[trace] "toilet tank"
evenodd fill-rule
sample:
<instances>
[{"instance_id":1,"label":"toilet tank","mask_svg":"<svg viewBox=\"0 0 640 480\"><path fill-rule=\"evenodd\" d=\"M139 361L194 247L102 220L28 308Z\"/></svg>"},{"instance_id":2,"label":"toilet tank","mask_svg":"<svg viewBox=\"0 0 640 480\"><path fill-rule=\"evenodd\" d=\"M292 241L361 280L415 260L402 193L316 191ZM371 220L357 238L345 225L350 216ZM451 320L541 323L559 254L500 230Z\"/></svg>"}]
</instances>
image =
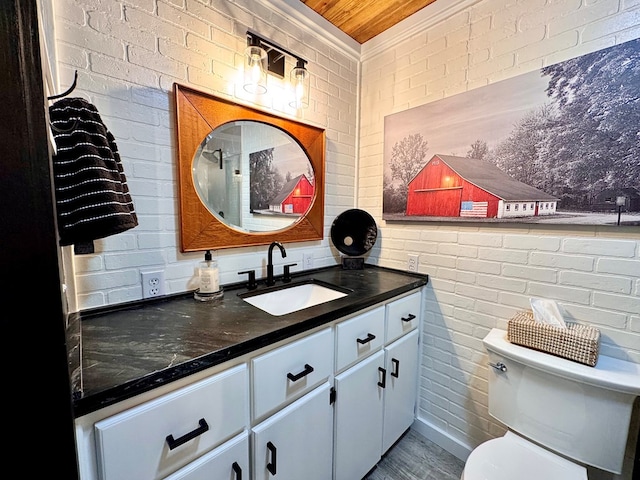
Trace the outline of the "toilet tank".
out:
<instances>
[{"instance_id":1,"label":"toilet tank","mask_svg":"<svg viewBox=\"0 0 640 480\"><path fill-rule=\"evenodd\" d=\"M632 409L635 398L640 395L640 365L600 355L596 366L592 367L510 343L505 330L493 329L484 339L483 343L488 352L490 364L497 365L504 364L504 369L489 367L488 377L489 393L489 414L513 430L543 446L575 460L614 473L621 473L627 440Z\"/></svg>"}]
</instances>

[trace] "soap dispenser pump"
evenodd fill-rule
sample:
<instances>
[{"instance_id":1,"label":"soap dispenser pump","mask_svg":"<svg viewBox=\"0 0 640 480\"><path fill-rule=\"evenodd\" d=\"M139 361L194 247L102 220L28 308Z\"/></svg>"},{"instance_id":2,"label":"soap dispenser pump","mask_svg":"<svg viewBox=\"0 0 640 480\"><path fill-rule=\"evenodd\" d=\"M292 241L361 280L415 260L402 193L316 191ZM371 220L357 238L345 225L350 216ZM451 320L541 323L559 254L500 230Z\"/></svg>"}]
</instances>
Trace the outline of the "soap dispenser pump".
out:
<instances>
[{"instance_id":1,"label":"soap dispenser pump","mask_svg":"<svg viewBox=\"0 0 640 480\"><path fill-rule=\"evenodd\" d=\"M204 261L200 262L198 272L199 287L194 293L194 298L201 301L207 301L217 299L222 297L223 293L219 283L219 273L217 263L213 258L210 250L207 250L205 254Z\"/></svg>"}]
</instances>

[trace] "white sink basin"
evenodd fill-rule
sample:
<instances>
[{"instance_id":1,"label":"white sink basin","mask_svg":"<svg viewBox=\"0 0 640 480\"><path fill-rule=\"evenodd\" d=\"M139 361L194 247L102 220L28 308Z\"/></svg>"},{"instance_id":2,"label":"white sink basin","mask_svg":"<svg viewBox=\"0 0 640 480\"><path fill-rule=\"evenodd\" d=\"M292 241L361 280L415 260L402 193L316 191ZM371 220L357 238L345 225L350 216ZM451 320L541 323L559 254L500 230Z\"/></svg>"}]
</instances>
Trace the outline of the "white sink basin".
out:
<instances>
[{"instance_id":1,"label":"white sink basin","mask_svg":"<svg viewBox=\"0 0 640 480\"><path fill-rule=\"evenodd\" d=\"M316 283L306 283L302 284L297 284L265 293L242 297L244 301L274 316L279 316L291 313L343 297L347 295L344 290L340 290L336 289Z\"/></svg>"}]
</instances>

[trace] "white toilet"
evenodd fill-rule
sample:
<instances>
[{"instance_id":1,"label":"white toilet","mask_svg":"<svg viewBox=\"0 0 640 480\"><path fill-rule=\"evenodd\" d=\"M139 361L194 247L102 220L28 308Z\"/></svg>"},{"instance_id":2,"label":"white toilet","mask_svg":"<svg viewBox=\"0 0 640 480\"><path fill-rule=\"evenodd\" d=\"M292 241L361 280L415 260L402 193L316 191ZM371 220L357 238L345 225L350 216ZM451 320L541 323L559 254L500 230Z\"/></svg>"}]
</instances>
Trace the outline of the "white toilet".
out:
<instances>
[{"instance_id":1,"label":"white toilet","mask_svg":"<svg viewBox=\"0 0 640 480\"><path fill-rule=\"evenodd\" d=\"M491 367L489 373L489 414L510 428L505 435L479 445L468 457L461 480L587 480L587 465L618 474L622 471L633 402L640 393L640 365L600 355L596 366L592 367L509 343L505 330L493 329L484 339Z\"/></svg>"}]
</instances>

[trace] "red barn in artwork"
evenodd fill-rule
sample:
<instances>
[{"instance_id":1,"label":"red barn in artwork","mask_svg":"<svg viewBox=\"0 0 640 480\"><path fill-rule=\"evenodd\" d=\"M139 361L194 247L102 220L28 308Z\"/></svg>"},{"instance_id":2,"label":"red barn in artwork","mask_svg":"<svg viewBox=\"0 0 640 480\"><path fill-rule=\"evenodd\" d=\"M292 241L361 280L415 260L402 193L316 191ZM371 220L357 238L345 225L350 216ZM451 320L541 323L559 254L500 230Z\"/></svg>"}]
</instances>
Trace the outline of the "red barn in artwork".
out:
<instances>
[{"instance_id":1,"label":"red barn in artwork","mask_svg":"<svg viewBox=\"0 0 640 480\"><path fill-rule=\"evenodd\" d=\"M309 181L305 175L301 174L285 184L279 194L269 202L269 210L274 212L290 214L303 214L309 209L314 193L314 187Z\"/></svg>"},{"instance_id":2,"label":"red barn in artwork","mask_svg":"<svg viewBox=\"0 0 640 480\"><path fill-rule=\"evenodd\" d=\"M406 216L468 217L483 218L502 218L548 215L556 213L558 199L540 190L515 180L494 165L477 159L444 155L435 155L409 183Z\"/></svg>"}]
</instances>

